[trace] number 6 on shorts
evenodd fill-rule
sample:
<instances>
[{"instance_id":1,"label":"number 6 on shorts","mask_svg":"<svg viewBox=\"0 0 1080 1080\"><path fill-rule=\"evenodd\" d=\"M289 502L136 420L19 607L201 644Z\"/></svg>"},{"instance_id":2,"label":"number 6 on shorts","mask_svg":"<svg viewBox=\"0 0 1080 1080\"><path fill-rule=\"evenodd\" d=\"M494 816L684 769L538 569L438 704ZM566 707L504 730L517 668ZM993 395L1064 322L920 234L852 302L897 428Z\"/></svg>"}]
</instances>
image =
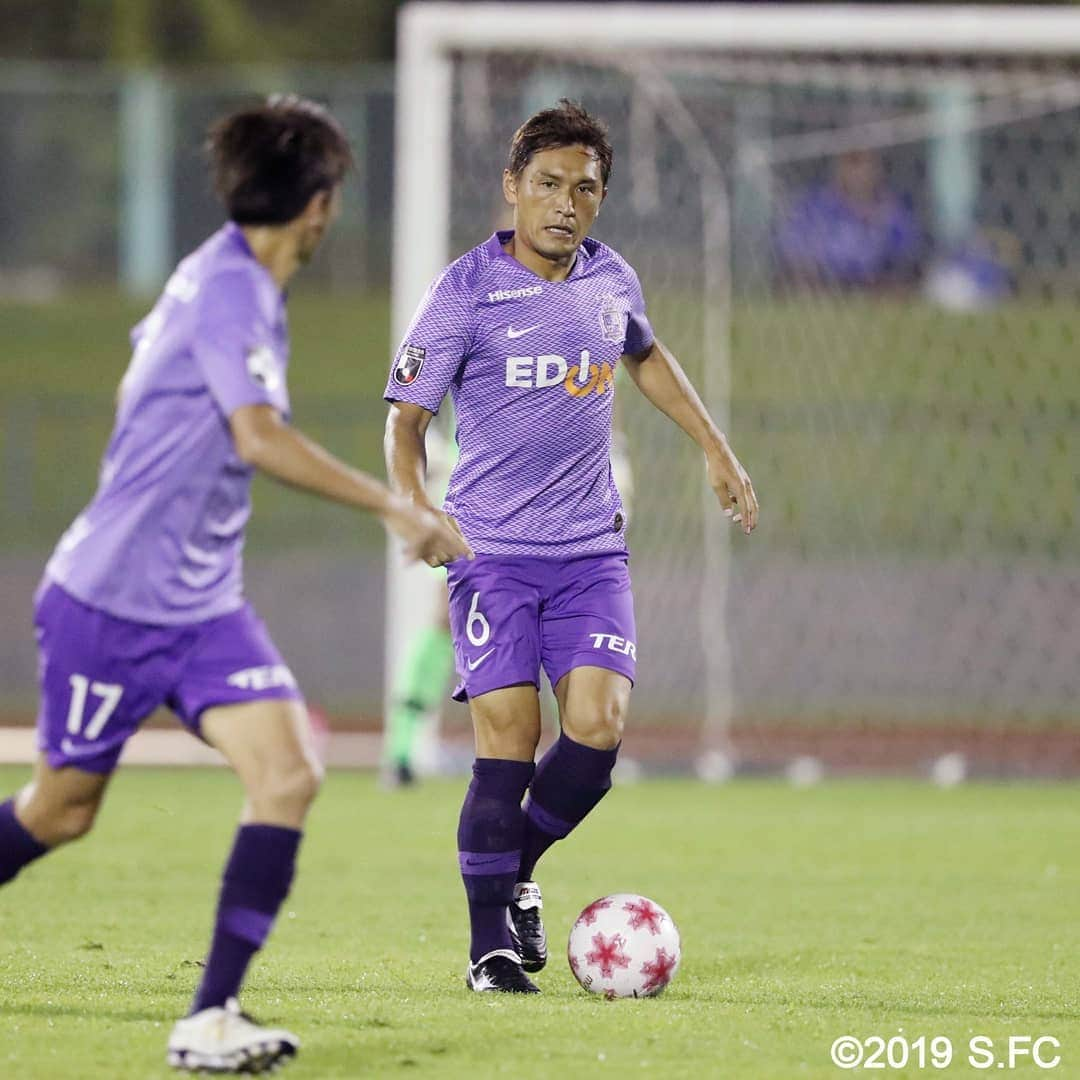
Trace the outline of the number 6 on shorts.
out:
<instances>
[{"instance_id":1,"label":"number 6 on shorts","mask_svg":"<svg viewBox=\"0 0 1080 1080\"><path fill-rule=\"evenodd\" d=\"M473 595L467 618L466 627L467 636L471 644L478 647L484 645L490 636L490 625L478 608L480 593L476 591Z\"/></svg>"}]
</instances>

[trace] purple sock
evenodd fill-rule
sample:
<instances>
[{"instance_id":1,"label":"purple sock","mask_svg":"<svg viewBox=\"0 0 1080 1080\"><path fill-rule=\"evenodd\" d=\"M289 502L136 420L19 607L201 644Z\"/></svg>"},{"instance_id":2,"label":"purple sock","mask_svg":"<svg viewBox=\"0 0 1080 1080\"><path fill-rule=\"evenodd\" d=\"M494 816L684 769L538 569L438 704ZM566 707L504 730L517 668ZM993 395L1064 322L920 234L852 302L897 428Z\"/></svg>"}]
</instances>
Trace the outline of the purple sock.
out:
<instances>
[{"instance_id":1,"label":"purple sock","mask_svg":"<svg viewBox=\"0 0 1080 1080\"><path fill-rule=\"evenodd\" d=\"M517 880L524 825L521 800L534 771L534 763L495 759L476 759L472 778L462 807L458 832L459 862L469 908L471 928L471 958L473 963L492 950L512 948L506 921L506 909L512 898L514 884Z\"/></svg>"},{"instance_id":2,"label":"purple sock","mask_svg":"<svg viewBox=\"0 0 1080 1080\"><path fill-rule=\"evenodd\" d=\"M12 880L26 865L45 854L49 849L37 841L15 816L14 799L9 799L0 805L0 885Z\"/></svg>"},{"instance_id":3,"label":"purple sock","mask_svg":"<svg viewBox=\"0 0 1080 1080\"><path fill-rule=\"evenodd\" d=\"M586 746L560 734L559 738L539 762L525 804L525 825L520 866L520 880L531 880L537 861L552 844L568 835L600 801L611 787L611 772L616 762L619 746L605 751Z\"/></svg>"},{"instance_id":4,"label":"purple sock","mask_svg":"<svg viewBox=\"0 0 1080 1080\"><path fill-rule=\"evenodd\" d=\"M250 961L266 940L280 906L288 894L293 877L296 855L302 833L295 829L263 824L252 824L239 827L223 876L212 942L203 977L192 1007L192 1013L214 1006L223 1006L228 998L237 996Z\"/></svg>"}]
</instances>

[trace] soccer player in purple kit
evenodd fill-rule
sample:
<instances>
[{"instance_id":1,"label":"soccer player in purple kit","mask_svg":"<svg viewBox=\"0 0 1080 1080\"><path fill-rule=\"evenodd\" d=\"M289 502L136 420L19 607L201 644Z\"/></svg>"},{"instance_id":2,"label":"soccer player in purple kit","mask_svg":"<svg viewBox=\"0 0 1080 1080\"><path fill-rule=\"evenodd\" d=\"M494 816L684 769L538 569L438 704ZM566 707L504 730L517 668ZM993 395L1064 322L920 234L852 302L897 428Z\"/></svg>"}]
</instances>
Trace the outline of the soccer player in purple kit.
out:
<instances>
[{"instance_id":1,"label":"soccer player in purple kit","mask_svg":"<svg viewBox=\"0 0 1080 1080\"><path fill-rule=\"evenodd\" d=\"M119 390L116 420L93 500L67 531L50 559L34 605L40 660L39 757L31 783L0 806L0 884L8 882L28 863L89 831L125 742L156 707L166 705L195 733L220 751L241 779L247 800L223 876L209 957L189 1015L176 1023L167 1046L170 1064L189 1071L260 1072L297 1053L298 1041L290 1032L260 1026L239 1010L236 998L249 963L263 944L290 887L304 819L321 780L304 705L292 675L242 591L241 554L255 468L312 493L378 514L417 557L466 558L471 554L459 535L430 511L410 504L373 478L348 467L291 426L285 377L289 346L283 289L312 256L338 211L341 183L352 159L345 133L328 112L312 102L286 96L223 118L211 130L209 146L217 188L231 220L179 265L149 315L133 331L134 353Z\"/></svg>"},{"instance_id":2,"label":"soccer player in purple kit","mask_svg":"<svg viewBox=\"0 0 1080 1080\"><path fill-rule=\"evenodd\" d=\"M471 947L465 982L473 991L539 992L526 973L541 970L547 959L541 893L532 876L541 854L583 820L609 790L636 667L636 641L623 509L610 465L614 372L621 361L642 394L701 446L710 483L726 513L749 533L757 523L758 505L750 480L670 352L653 336L637 275L615 251L587 236L607 191L613 153L604 128L579 105L565 100L527 120L513 138L502 190L514 213L513 230L497 233L447 267L425 295L395 358L384 396L390 403L385 442L390 483L418 506L426 506L424 432L448 391L455 405L460 456L442 510L477 553L473 561L447 559L451 627L461 684L455 696L470 701L477 753L458 828L459 861L471 920ZM555 688L561 732L553 747L534 765L541 724L538 690L541 665Z\"/></svg>"}]
</instances>

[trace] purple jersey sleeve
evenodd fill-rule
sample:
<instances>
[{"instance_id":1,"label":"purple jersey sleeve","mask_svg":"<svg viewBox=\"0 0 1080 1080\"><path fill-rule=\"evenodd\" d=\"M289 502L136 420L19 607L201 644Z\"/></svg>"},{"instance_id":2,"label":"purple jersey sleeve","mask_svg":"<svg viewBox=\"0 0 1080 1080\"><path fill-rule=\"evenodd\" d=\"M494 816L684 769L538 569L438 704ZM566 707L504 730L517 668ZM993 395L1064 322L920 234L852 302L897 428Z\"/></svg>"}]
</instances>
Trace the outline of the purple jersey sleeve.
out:
<instances>
[{"instance_id":1,"label":"purple jersey sleeve","mask_svg":"<svg viewBox=\"0 0 1080 1080\"><path fill-rule=\"evenodd\" d=\"M471 347L474 314L470 289L457 279L452 266L432 284L421 303L397 351L384 393L385 400L417 404L435 415Z\"/></svg>"},{"instance_id":2,"label":"purple jersey sleeve","mask_svg":"<svg viewBox=\"0 0 1080 1080\"><path fill-rule=\"evenodd\" d=\"M650 349L654 341L654 333L646 313L645 301L639 279L634 271L630 270L630 307L628 315L625 339L624 352L629 355L639 355Z\"/></svg>"},{"instance_id":3,"label":"purple jersey sleeve","mask_svg":"<svg viewBox=\"0 0 1080 1080\"><path fill-rule=\"evenodd\" d=\"M261 306L257 283L249 272L241 270L219 274L205 284L191 350L216 404L227 418L242 406L268 404L280 408L280 391L283 375L269 343L273 340L271 328Z\"/></svg>"}]
</instances>

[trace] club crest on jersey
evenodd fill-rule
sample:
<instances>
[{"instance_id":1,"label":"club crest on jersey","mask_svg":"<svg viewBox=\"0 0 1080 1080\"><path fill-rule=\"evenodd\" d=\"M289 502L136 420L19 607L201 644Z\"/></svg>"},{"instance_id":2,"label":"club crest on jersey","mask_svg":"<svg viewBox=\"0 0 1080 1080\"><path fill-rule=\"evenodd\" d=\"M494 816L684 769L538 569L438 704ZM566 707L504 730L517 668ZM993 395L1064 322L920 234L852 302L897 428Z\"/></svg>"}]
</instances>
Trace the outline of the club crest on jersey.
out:
<instances>
[{"instance_id":1,"label":"club crest on jersey","mask_svg":"<svg viewBox=\"0 0 1080 1080\"><path fill-rule=\"evenodd\" d=\"M264 345L256 348L249 352L246 359L247 370L251 380L272 394L281 384L281 375L277 360L271 348Z\"/></svg>"},{"instance_id":2,"label":"club crest on jersey","mask_svg":"<svg viewBox=\"0 0 1080 1080\"><path fill-rule=\"evenodd\" d=\"M611 294L605 294L601 300L601 308L599 316L602 335L604 340L621 345L625 337L626 312L620 307L615 296Z\"/></svg>"},{"instance_id":3,"label":"club crest on jersey","mask_svg":"<svg viewBox=\"0 0 1080 1080\"><path fill-rule=\"evenodd\" d=\"M426 348L413 345L405 345L402 351L393 372L394 381L400 385L407 386L416 381L420 374L426 358Z\"/></svg>"}]
</instances>

